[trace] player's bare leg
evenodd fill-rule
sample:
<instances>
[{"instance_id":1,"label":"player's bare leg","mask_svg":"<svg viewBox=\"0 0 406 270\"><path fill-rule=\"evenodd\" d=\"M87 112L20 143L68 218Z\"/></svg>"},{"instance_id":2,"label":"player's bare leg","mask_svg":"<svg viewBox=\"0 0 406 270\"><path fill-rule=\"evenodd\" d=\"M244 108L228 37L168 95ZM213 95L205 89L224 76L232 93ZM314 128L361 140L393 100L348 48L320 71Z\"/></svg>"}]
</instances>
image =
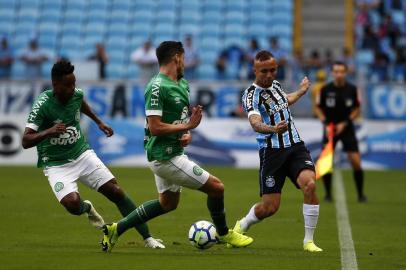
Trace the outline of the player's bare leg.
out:
<instances>
[{"instance_id":1,"label":"player's bare leg","mask_svg":"<svg viewBox=\"0 0 406 270\"><path fill-rule=\"evenodd\" d=\"M97 213L91 202L87 200L83 201L81 199L79 193L75 192L72 192L64 196L60 202L65 208L68 212L74 215L81 215L84 213L86 213L91 224L93 226L99 229L104 225L104 221L100 214Z\"/></svg>"},{"instance_id":2,"label":"player's bare leg","mask_svg":"<svg viewBox=\"0 0 406 270\"><path fill-rule=\"evenodd\" d=\"M137 208L135 204L131 199L131 198L127 196L123 189L119 186L117 180L113 178L100 187L98 191L115 204L119 210L123 217L125 217ZM165 248L162 244L162 240L158 239L154 239L151 235L148 227L146 223L142 223L134 227L143 238L146 246L153 248Z\"/></svg>"},{"instance_id":3,"label":"player's bare leg","mask_svg":"<svg viewBox=\"0 0 406 270\"><path fill-rule=\"evenodd\" d=\"M348 152L347 155L353 169L353 175L358 195L358 201L361 202L365 202L367 201L367 197L365 195L363 191L364 179L364 173L361 166L361 157L359 152Z\"/></svg>"},{"instance_id":4,"label":"player's bare leg","mask_svg":"<svg viewBox=\"0 0 406 270\"><path fill-rule=\"evenodd\" d=\"M220 242L224 242L230 245L229 247L241 247L246 246L252 243L253 239L251 238L229 229L226 222L224 202L224 186L220 180L216 177L210 174L209 178L203 186L199 190L207 194L207 206L210 212L213 222L216 227Z\"/></svg>"},{"instance_id":5,"label":"player's bare leg","mask_svg":"<svg viewBox=\"0 0 406 270\"><path fill-rule=\"evenodd\" d=\"M301 171L298 177L297 182L303 192L304 196L303 212L305 229L305 236L303 242L304 250L311 252L321 252L322 250L314 244L313 238L314 232L316 228L319 214L319 202L316 194L315 173L311 170L306 169Z\"/></svg>"}]
</instances>

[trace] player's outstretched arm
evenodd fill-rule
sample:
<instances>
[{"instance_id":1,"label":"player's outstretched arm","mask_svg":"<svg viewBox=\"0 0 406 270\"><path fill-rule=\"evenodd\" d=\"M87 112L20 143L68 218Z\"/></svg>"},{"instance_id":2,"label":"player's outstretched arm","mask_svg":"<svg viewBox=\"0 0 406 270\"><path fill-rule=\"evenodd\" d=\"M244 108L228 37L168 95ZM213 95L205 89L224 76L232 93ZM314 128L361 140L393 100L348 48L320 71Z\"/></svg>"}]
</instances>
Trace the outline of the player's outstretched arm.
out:
<instances>
[{"instance_id":1,"label":"player's outstretched arm","mask_svg":"<svg viewBox=\"0 0 406 270\"><path fill-rule=\"evenodd\" d=\"M93 111L89 105L84 99L81 106L81 112L88 116L90 118L98 125L99 129L105 133L108 138L114 134L113 129L102 121Z\"/></svg>"},{"instance_id":2,"label":"player's outstretched arm","mask_svg":"<svg viewBox=\"0 0 406 270\"><path fill-rule=\"evenodd\" d=\"M38 132L33 129L27 127L24 132L22 140L22 145L24 149L27 149L35 146L42 141L50 136L58 135L63 133L66 131L66 127L64 123L59 123L48 129Z\"/></svg>"},{"instance_id":3,"label":"player's outstretched arm","mask_svg":"<svg viewBox=\"0 0 406 270\"><path fill-rule=\"evenodd\" d=\"M161 116L155 115L151 115L147 117L148 125L151 135L156 136L161 136L186 132L197 127L199 125L202 118L202 106L198 105L192 109L192 115L191 115L188 123L180 124L169 124L162 121Z\"/></svg>"},{"instance_id":4,"label":"player's outstretched arm","mask_svg":"<svg viewBox=\"0 0 406 270\"><path fill-rule=\"evenodd\" d=\"M275 126L268 125L262 122L262 118L259 114L254 114L249 116L249 121L254 131L264 134L277 133L281 134L282 133L286 132L288 128L286 121L282 121Z\"/></svg>"},{"instance_id":5,"label":"player's outstretched arm","mask_svg":"<svg viewBox=\"0 0 406 270\"><path fill-rule=\"evenodd\" d=\"M294 104L297 101L304 95L306 94L309 88L311 83L310 83L309 79L305 76L301 82L298 90L294 92L287 95L288 103L290 105Z\"/></svg>"}]
</instances>

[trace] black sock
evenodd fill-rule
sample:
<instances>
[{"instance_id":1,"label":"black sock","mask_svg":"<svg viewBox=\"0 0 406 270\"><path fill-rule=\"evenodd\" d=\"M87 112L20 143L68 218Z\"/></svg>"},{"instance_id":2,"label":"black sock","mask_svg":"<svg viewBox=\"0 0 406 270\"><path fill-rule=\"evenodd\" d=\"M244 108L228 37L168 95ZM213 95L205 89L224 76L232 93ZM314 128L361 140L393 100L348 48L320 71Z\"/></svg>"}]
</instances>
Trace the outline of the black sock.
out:
<instances>
[{"instance_id":1,"label":"black sock","mask_svg":"<svg viewBox=\"0 0 406 270\"><path fill-rule=\"evenodd\" d=\"M323 176L323 183L325 188L326 196L327 197L331 198L331 191L332 179L332 175L333 174L329 173Z\"/></svg>"},{"instance_id":2,"label":"black sock","mask_svg":"<svg viewBox=\"0 0 406 270\"><path fill-rule=\"evenodd\" d=\"M212 219L217 231L220 236L227 234L229 229L228 228L226 223L224 205L224 199L223 197L219 198L215 198L208 196L207 201L207 206L210 212Z\"/></svg>"},{"instance_id":3,"label":"black sock","mask_svg":"<svg viewBox=\"0 0 406 270\"><path fill-rule=\"evenodd\" d=\"M364 175L363 170L354 170L353 173L354 180L355 182L358 195L359 199L360 198L364 196L363 189Z\"/></svg>"}]
</instances>

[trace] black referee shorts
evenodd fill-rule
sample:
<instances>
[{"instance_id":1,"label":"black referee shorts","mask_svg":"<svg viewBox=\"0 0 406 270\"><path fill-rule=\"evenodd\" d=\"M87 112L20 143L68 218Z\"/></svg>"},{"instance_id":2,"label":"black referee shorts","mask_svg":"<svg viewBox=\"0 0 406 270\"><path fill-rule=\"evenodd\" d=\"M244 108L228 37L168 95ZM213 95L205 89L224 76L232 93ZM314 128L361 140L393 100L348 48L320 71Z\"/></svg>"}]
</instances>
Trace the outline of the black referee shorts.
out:
<instances>
[{"instance_id":1,"label":"black referee shorts","mask_svg":"<svg viewBox=\"0 0 406 270\"><path fill-rule=\"evenodd\" d=\"M359 152L358 141L356 137L355 130L353 123L349 123L341 134L333 138L334 145L334 149L338 141L341 141L343 145L343 150L346 152ZM323 130L323 147L325 146L328 141L328 139L326 135L325 128Z\"/></svg>"},{"instance_id":2,"label":"black referee shorts","mask_svg":"<svg viewBox=\"0 0 406 270\"><path fill-rule=\"evenodd\" d=\"M264 194L281 193L286 177L289 177L293 184L300 190L297 179L301 171L305 169L315 170L314 164L309 152L303 142L301 142L290 147L282 149L268 148L263 148L259 150L260 160L259 182L260 184L260 197Z\"/></svg>"}]
</instances>

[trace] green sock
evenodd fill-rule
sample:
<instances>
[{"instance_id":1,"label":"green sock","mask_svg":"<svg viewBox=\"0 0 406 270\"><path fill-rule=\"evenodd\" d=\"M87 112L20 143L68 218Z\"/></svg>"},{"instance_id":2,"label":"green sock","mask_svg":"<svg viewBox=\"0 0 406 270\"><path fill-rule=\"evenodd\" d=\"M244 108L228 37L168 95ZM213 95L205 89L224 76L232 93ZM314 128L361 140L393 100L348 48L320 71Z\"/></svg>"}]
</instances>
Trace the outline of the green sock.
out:
<instances>
[{"instance_id":1,"label":"green sock","mask_svg":"<svg viewBox=\"0 0 406 270\"><path fill-rule=\"evenodd\" d=\"M146 202L142 204L125 217L118 222L117 229L118 235L120 235L129 229L140 224L145 223L149 220L154 218L165 213L165 212L161 206L159 200L152 200Z\"/></svg>"},{"instance_id":2,"label":"green sock","mask_svg":"<svg viewBox=\"0 0 406 270\"><path fill-rule=\"evenodd\" d=\"M135 210L136 209L136 205L134 203L129 197L125 195L125 197L120 201L116 203L117 206L119 210L123 217L125 217ZM138 232L143 238L144 239L151 237L148 227L146 223L141 223L143 224L136 225L135 228Z\"/></svg>"},{"instance_id":3,"label":"green sock","mask_svg":"<svg viewBox=\"0 0 406 270\"><path fill-rule=\"evenodd\" d=\"M79 215L83 214L84 213L89 213L90 209L91 209L91 205L90 204L85 202L81 200L80 202Z\"/></svg>"},{"instance_id":4,"label":"green sock","mask_svg":"<svg viewBox=\"0 0 406 270\"><path fill-rule=\"evenodd\" d=\"M224 206L224 199L223 197L219 198L215 198L211 197L208 196L207 201L207 206L209 210L214 224L216 228L219 235L221 236L227 234L229 229L228 228L226 222Z\"/></svg>"}]
</instances>

